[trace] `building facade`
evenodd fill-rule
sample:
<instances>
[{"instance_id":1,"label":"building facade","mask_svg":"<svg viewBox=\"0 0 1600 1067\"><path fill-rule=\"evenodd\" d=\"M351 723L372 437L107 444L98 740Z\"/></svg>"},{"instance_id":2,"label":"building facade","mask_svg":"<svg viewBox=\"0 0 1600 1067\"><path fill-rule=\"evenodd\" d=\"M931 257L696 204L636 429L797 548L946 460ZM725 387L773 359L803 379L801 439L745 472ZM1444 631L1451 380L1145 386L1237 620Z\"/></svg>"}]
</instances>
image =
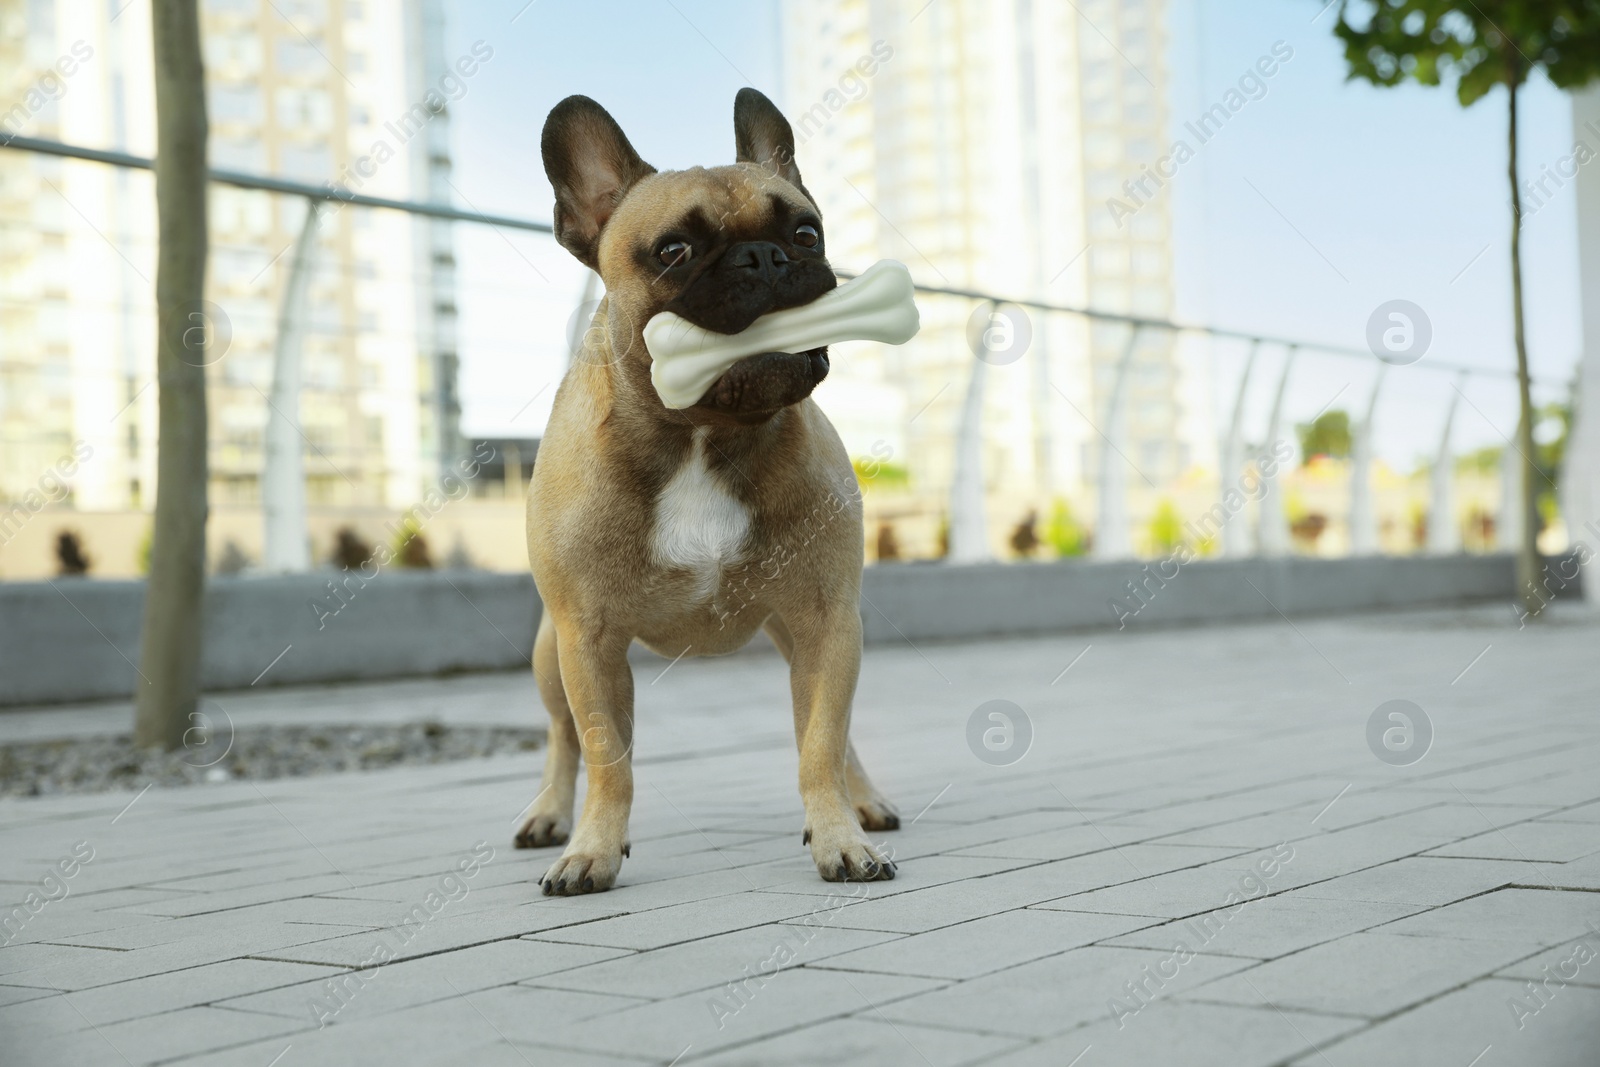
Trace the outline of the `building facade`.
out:
<instances>
[{"instance_id":1,"label":"building facade","mask_svg":"<svg viewBox=\"0 0 1600 1067\"><path fill-rule=\"evenodd\" d=\"M884 256L904 261L921 283L1165 319L1173 308L1169 201L1154 188L1131 213L1113 207L1162 155L1168 142L1163 0L1086 0L1078 5L1012 0L786 0L782 11L785 101L806 183L822 208L831 261L858 269ZM958 431L977 346L985 345L982 449L985 492L995 546L1024 513L1067 498L1076 510L1092 512L1105 412L1131 328L1078 316L1003 309L995 319L971 299L921 295L922 334L904 347L840 346L819 397L856 455L890 452L907 469L918 508L943 509L953 480ZM1125 387L1125 453L1139 473L1127 472L1134 523L1155 506L1158 490L1185 472L1194 457L1180 435L1182 385L1169 333L1140 331Z\"/></svg>"},{"instance_id":2,"label":"building facade","mask_svg":"<svg viewBox=\"0 0 1600 1067\"><path fill-rule=\"evenodd\" d=\"M150 509L154 500L157 393L154 384L155 213L152 176L146 173L16 151L0 151L0 488L0 500L15 500L76 445L85 452L60 500L85 510ZM449 107L474 69L493 55L444 56L441 0L201 0L212 167L321 184L333 182L394 199L449 199ZM305 445L308 500L313 506L404 507L416 500L460 452L456 388L454 261L449 225L399 213L332 206L323 210L309 295L298 425ZM23 135L151 156L155 142L149 6L138 0L122 9L92 0L0 0L0 138ZM266 423L280 304L307 206L303 199L213 185L209 201L208 366L212 500L221 506L258 504Z\"/></svg>"}]
</instances>

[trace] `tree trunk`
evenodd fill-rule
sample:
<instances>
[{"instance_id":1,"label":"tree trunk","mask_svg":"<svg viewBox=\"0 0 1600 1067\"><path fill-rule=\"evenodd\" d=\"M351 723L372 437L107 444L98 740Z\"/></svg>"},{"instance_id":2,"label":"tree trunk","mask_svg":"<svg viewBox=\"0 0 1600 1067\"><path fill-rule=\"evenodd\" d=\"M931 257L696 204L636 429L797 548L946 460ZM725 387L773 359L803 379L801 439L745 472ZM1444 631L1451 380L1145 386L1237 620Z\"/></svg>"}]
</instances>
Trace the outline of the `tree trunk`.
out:
<instances>
[{"instance_id":1,"label":"tree trunk","mask_svg":"<svg viewBox=\"0 0 1600 1067\"><path fill-rule=\"evenodd\" d=\"M141 678L136 684L135 744L178 748L197 704L207 509L207 418L205 384L210 315L202 301L207 247L207 122L197 0L152 0L157 146L155 170L159 234L157 271L159 432L155 519L141 637Z\"/></svg>"},{"instance_id":2,"label":"tree trunk","mask_svg":"<svg viewBox=\"0 0 1600 1067\"><path fill-rule=\"evenodd\" d=\"M1516 549L1516 578L1519 595L1529 616L1536 617L1546 602L1539 596L1538 515L1535 507L1536 482L1540 476L1534 462L1533 421L1530 380L1524 328L1523 293L1520 257L1520 234L1522 214L1518 181L1518 132L1517 81L1514 74L1508 81L1509 117L1508 150L1513 226L1511 238L1511 263L1515 345L1517 360L1520 415L1516 433L1516 447L1522 456L1523 480L1521 499L1523 517L1521 542Z\"/></svg>"}]
</instances>

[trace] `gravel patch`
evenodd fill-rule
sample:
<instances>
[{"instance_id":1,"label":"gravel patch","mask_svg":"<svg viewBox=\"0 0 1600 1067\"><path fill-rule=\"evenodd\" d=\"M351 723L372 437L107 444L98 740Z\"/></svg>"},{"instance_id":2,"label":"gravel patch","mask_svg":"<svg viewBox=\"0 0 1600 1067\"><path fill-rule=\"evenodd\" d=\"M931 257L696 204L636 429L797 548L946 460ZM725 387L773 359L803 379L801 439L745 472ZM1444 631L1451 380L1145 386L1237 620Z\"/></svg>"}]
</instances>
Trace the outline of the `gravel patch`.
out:
<instances>
[{"instance_id":1,"label":"gravel patch","mask_svg":"<svg viewBox=\"0 0 1600 1067\"><path fill-rule=\"evenodd\" d=\"M165 786L202 784L240 779L273 779L446 762L539 749L545 742L544 729L446 725L432 720L396 725L326 726L280 726L240 730L230 736L194 736L187 747L169 752L134 749L130 734L0 744L0 796L37 796L141 789L152 783Z\"/></svg>"}]
</instances>

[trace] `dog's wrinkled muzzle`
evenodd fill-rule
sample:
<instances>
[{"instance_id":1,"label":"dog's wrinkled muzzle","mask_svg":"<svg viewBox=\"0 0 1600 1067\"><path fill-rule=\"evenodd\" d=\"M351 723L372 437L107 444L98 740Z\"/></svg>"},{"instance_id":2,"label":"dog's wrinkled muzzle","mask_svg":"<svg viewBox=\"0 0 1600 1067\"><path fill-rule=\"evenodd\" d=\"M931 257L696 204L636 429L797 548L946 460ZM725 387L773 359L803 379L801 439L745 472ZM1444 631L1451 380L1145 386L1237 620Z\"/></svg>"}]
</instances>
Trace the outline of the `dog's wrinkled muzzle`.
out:
<instances>
[{"instance_id":1,"label":"dog's wrinkled muzzle","mask_svg":"<svg viewBox=\"0 0 1600 1067\"><path fill-rule=\"evenodd\" d=\"M805 399L827 376L830 364L826 346L799 353L767 352L740 359L721 375L693 406L735 417L764 416Z\"/></svg>"}]
</instances>

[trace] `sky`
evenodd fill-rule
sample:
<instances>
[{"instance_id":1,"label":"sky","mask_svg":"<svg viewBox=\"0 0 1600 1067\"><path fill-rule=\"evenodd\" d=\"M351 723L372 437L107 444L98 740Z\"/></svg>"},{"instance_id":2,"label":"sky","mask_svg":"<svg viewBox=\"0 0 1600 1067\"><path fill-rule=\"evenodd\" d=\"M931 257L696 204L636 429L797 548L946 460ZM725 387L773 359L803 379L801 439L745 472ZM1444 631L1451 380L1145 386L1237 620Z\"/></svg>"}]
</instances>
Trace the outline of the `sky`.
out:
<instances>
[{"instance_id":1,"label":"sky","mask_svg":"<svg viewBox=\"0 0 1600 1067\"><path fill-rule=\"evenodd\" d=\"M1170 133L1198 148L1165 189L1174 217L1175 317L1183 323L1223 327L1346 349L1365 349L1368 320L1379 305L1400 298L1421 306L1432 326L1432 347L1418 364L1389 370L1375 422L1379 456L1404 468L1434 451L1457 378L1436 366L1442 360L1503 372L1466 379L1451 441L1457 452L1500 442L1515 424L1510 294L1505 96L1498 92L1463 110L1449 89L1379 88L1345 81L1343 52L1319 0L1167 0ZM613 113L643 157L660 168L732 161L732 95L750 83L783 105L777 0L635 0L558 4L550 0L455 0L447 45L451 58L481 39L496 51L453 110L454 180L464 203L480 210L549 220L551 196L537 151L542 118L566 94L592 95ZM463 425L473 434L537 435L564 365L563 339L584 286L584 270L547 237L459 226ZM1525 223L1523 244L1528 340L1538 400L1561 399L1580 349L1575 207L1570 183ZM1296 360L1285 402L1288 419L1308 419L1326 406L1362 410L1379 363L1373 358L1339 358L1306 348ZM1550 85L1537 81L1522 94L1520 143L1525 178L1572 152L1570 102ZM1294 50L1254 100L1202 146L1182 126L1214 103L1275 44ZM1186 344L1195 401L1225 416L1245 359L1242 343ZM1247 403L1247 436L1262 437L1284 352L1266 346Z\"/></svg>"}]
</instances>

